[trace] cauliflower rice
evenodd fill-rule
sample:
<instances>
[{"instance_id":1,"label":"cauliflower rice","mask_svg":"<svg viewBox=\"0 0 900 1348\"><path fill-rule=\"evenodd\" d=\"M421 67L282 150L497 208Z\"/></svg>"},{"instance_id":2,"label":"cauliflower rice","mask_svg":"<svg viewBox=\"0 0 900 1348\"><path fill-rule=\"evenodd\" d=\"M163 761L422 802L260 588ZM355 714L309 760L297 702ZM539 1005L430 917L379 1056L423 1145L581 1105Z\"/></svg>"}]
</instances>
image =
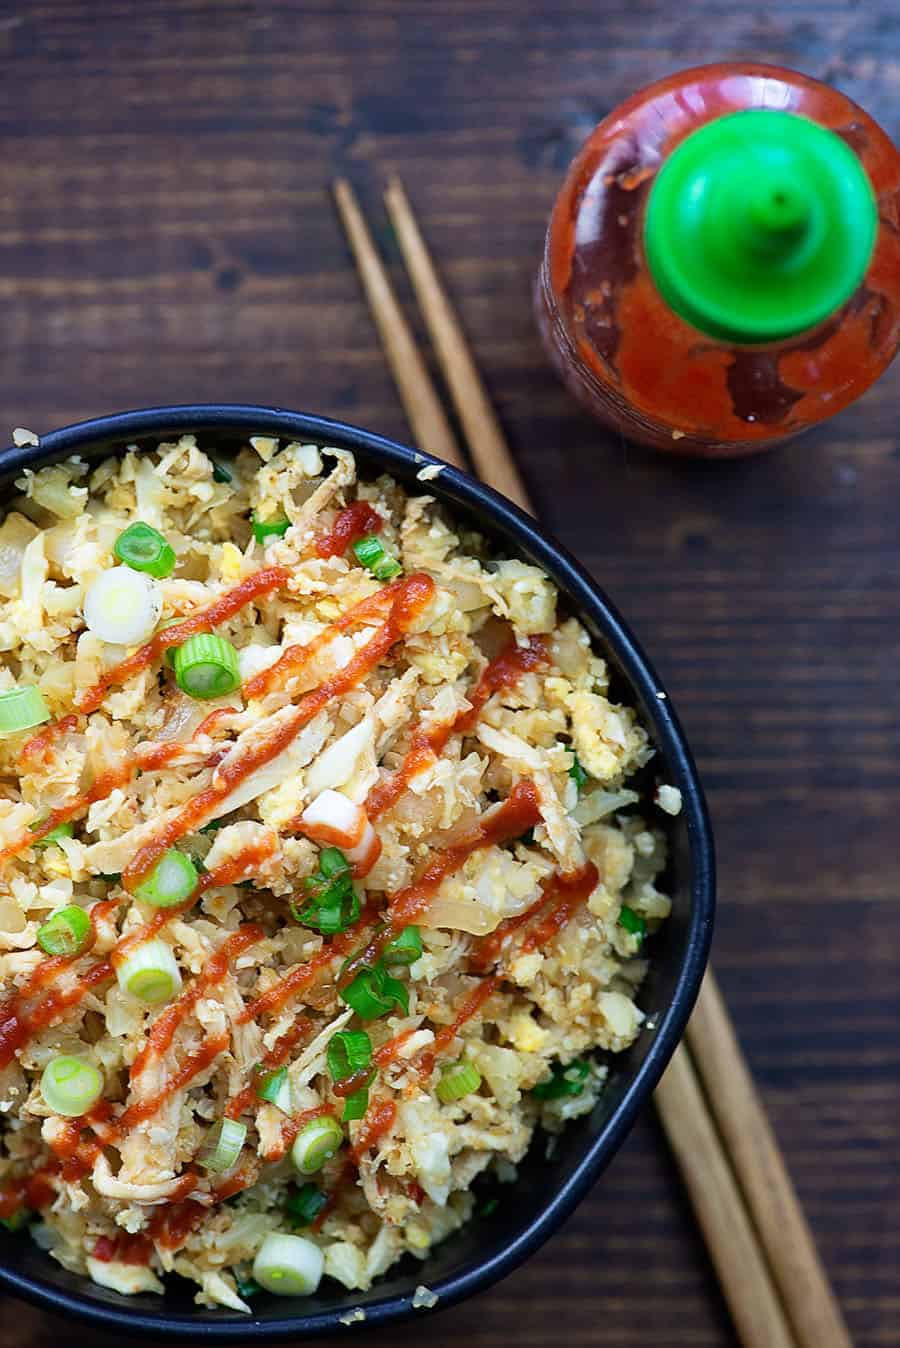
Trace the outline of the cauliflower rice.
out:
<instances>
[{"instance_id":1,"label":"cauliflower rice","mask_svg":"<svg viewBox=\"0 0 900 1348\"><path fill-rule=\"evenodd\" d=\"M24 1228L66 1268L122 1293L159 1292L169 1271L195 1282L198 1304L249 1311L264 1242L276 1232L301 1238L306 1260L348 1289L365 1289L406 1252L420 1258L473 1214L472 1181L489 1169L508 1179L539 1126L552 1132L594 1106L606 1077L592 1050L623 1051L641 1031L642 937L669 914L669 900L654 884L665 863L664 841L627 782L653 753L633 711L609 701L607 668L575 618L558 619L555 587L536 566L497 556L426 494L410 494L389 477L363 483L348 452L256 437L233 459L216 461L189 436L91 467L76 459L25 474L0 526L0 692L39 687L51 721L0 737L0 1218ZM96 578L116 565L115 540L137 520L160 532L178 558L172 574L147 581L156 622L143 648L109 644L83 617ZM211 629L237 650L236 688L213 701L186 694L157 632L203 614L174 644ZM81 1115L55 1113L41 1089L45 1067L62 1054L98 1069L103 1092ZM169 908L136 896L171 847L197 871L191 893ZM142 1000L125 976L135 950L162 941L170 992L161 1003ZM77 905L91 929L73 952L50 956L40 935L52 914ZM291 1159L323 1119L344 1144L306 1174ZM336 931L322 916L329 856L343 894ZM381 542L388 580L355 556L361 530ZM335 1036L365 1063L342 1077L333 1060ZM406 929L413 938L403 965L389 943ZM215 1143L223 1118L238 1151ZM670 812L676 799L666 788L656 806Z\"/></svg>"}]
</instances>

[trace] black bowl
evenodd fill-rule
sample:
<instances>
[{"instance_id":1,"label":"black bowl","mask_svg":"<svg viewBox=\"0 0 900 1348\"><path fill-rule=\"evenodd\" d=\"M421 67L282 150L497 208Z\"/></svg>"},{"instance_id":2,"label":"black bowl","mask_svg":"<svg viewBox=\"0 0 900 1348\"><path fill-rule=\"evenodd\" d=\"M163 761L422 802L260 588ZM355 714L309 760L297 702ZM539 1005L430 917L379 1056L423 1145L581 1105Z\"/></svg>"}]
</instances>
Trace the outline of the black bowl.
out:
<instances>
[{"instance_id":1,"label":"black bowl","mask_svg":"<svg viewBox=\"0 0 900 1348\"><path fill-rule=\"evenodd\" d=\"M366 1292L344 1292L329 1280L315 1297L293 1301L271 1297L254 1299L252 1316L194 1308L188 1284L172 1286L164 1295L126 1298L63 1270L27 1238L3 1235L0 1248L0 1285L46 1308L129 1334L201 1338L207 1341L305 1339L339 1328L339 1317L360 1306L369 1325L382 1325L414 1315L410 1302L419 1283L436 1292L442 1309L483 1288L510 1272L549 1237L586 1194L625 1139L639 1109L646 1104L683 1031L697 993L708 953L714 910L713 845L702 791L688 747L671 705L646 658L609 601L578 563L518 508L466 474L448 467L426 485L416 483L416 472L436 460L364 430L310 415L247 405L197 405L127 412L78 424L43 436L39 446L0 450L0 490L26 468L42 466L76 454L91 460L132 443L148 445L180 433L195 432L201 445L236 446L255 433L342 447L355 452L363 472L389 472L408 486L434 494L514 556L519 554L543 568L558 586L564 603L582 619L615 672L619 694L638 707L658 750L652 772L682 791L683 812L670 822L672 915L652 941L650 972L639 997L651 1024L627 1053L612 1058L610 1080L593 1112L567 1126L550 1158L540 1137L521 1166L515 1187L498 1187L499 1202L491 1215L471 1222L420 1262L408 1257Z\"/></svg>"}]
</instances>

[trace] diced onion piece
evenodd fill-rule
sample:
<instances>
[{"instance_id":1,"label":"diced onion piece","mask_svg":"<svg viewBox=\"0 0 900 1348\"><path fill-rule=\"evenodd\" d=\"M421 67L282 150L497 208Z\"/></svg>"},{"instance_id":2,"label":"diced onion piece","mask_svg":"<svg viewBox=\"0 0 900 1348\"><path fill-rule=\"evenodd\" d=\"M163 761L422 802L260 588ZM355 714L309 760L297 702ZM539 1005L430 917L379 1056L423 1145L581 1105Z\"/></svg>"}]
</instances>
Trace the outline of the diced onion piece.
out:
<instances>
[{"instance_id":1,"label":"diced onion piece","mask_svg":"<svg viewBox=\"0 0 900 1348\"><path fill-rule=\"evenodd\" d=\"M261 1077L256 1087L256 1093L258 1098L275 1105L284 1112L290 1114L292 1106L291 1091L287 1067L283 1066Z\"/></svg>"},{"instance_id":2,"label":"diced onion piece","mask_svg":"<svg viewBox=\"0 0 900 1348\"><path fill-rule=\"evenodd\" d=\"M150 576L126 566L118 566L102 572L92 583L84 600L83 613L88 628L103 641L116 645L133 646L146 640L154 632L162 610L162 598L155 580Z\"/></svg>"},{"instance_id":3,"label":"diced onion piece","mask_svg":"<svg viewBox=\"0 0 900 1348\"><path fill-rule=\"evenodd\" d=\"M40 1084L41 1092L46 1103L55 1113L69 1117L77 1117L86 1113L101 1097L104 1084L103 1075L95 1065L82 1058L69 1055L61 1055L52 1059L44 1069Z\"/></svg>"},{"instance_id":4,"label":"diced onion piece","mask_svg":"<svg viewBox=\"0 0 900 1348\"><path fill-rule=\"evenodd\" d=\"M43 696L39 689L33 686L20 686L0 693L0 737L11 735L32 728L49 720L50 714Z\"/></svg>"},{"instance_id":5,"label":"diced onion piece","mask_svg":"<svg viewBox=\"0 0 900 1348\"><path fill-rule=\"evenodd\" d=\"M298 1134L293 1144L291 1154L293 1164L301 1174L308 1175L315 1173L329 1160L334 1156L344 1141L344 1134L336 1120L330 1115L324 1115L309 1122Z\"/></svg>"},{"instance_id":6,"label":"diced onion piece","mask_svg":"<svg viewBox=\"0 0 900 1348\"><path fill-rule=\"evenodd\" d=\"M176 849L169 849L153 869L133 890L135 897L155 907L169 907L181 903L193 893L198 881L198 873L190 858Z\"/></svg>"},{"instance_id":7,"label":"diced onion piece","mask_svg":"<svg viewBox=\"0 0 900 1348\"><path fill-rule=\"evenodd\" d=\"M219 1173L229 1171L238 1160L247 1134L247 1125L237 1120L224 1117L216 1123L207 1135L205 1144L198 1158L199 1162L205 1169Z\"/></svg>"},{"instance_id":8,"label":"diced onion piece","mask_svg":"<svg viewBox=\"0 0 900 1348\"><path fill-rule=\"evenodd\" d=\"M304 1237L271 1232L264 1240L254 1260L253 1275L256 1281L270 1293L287 1296L309 1295L317 1291L325 1267L323 1251L312 1241Z\"/></svg>"},{"instance_id":9,"label":"diced onion piece","mask_svg":"<svg viewBox=\"0 0 900 1348\"><path fill-rule=\"evenodd\" d=\"M91 921L84 909L77 905L70 905L56 911L38 930L37 941L41 948L50 956L72 956L78 954L85 944L91 930Z\"/></svg>"},{"instance_id":10,"label":"diced onion piece","mask_svg":"<svg viewBox=\"0 0 900 1348\"><path fill-rule=\"evenodd\" d=\"M123 990L146 1004L155 1005L170 1000L180 992L182 985L180 970L171 947L159 937L142 943L129 953L116 967L117 982Z\"/></svg>"},{"instance_id":11,"label":"diced onion piece","mask_svg":"<svg viewBox=\"0 0 900 1348\"><path fill-rule=\"evenodd\" d=\"M472 1063L460 1060L452 1064L444 1067L436 1088L438 1099L444 1104L456 1101L480 1088L482 1077Z\"/></svg>"},{"instance_id":12,"label":"diced onion piece","mask_svg":"<svg viewBox=\"0 0 900 1348\"><path fill-rule=\"evenodd\" d=\"M142 522L136 522L123 531L118 537L114 545L114 552L119 561L131 568L159 579L167 577L175 570L176 556L173 548L155 528Z\"/></svg>"},{"instance_id":13,"label":"diced onion piece","mask_svg":"<svg viewBox=\"0 0 900 1348\"><path fill-rule=\"evenodd\" d=\"M621 908L618 921L620 926L629 934L637 937L640 944L647 932L647 925L645 919L629 906L623 904Z\"/></svg>"},{"instance_id":14,"label":"diced onion piece","mask_svg":"<svg viewBox=\"0 0 900 1348\"><path fill-rule=\"evenodd\" d=\"M179 687L188 695L197 699L206 700L225 696L235 691L240 685L239 659L237 650L229 641L215 634L202 633L192 636L175 650L173 659L176 681Z\"/></svg>"}]
</instances>

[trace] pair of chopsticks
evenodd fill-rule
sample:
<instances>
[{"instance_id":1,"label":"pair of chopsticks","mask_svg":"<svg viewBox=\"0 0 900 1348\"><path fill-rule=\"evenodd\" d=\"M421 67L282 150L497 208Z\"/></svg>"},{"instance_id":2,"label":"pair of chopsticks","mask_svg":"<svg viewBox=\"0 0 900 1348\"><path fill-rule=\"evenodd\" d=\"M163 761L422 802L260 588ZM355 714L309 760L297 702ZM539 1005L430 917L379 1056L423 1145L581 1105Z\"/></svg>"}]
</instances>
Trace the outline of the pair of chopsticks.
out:
<instances>
[{"instance_id":1,"label":"pair of chopsticks","mask_svg":"<svg viewBox=\"0 0 900 1348\"><path fill-rule=\"evenodd\" d=\"M711 969L706 974L688 1029L655 1093L655 1103L690 1196L743 1348L852 1348L851 1341ZM478 476L529 512L535 513L513 460L456 315L442 286L400 181L390 180L384 202ZM459 467L466 466L458 443L380 259L349 183L339 179L334 186L335 198L394 378L419 447Z\"/></svg>"}]
</instances>

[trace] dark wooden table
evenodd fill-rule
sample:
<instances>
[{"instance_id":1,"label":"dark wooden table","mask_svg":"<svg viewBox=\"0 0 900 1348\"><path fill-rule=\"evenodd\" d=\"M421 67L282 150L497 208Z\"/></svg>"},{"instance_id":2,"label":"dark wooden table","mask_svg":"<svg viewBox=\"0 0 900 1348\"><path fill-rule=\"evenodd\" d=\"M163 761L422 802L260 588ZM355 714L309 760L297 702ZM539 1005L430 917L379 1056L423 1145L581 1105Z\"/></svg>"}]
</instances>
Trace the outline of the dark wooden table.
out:
<instances>
[{"instance_id":1,"label":"dark wooden table","mask_svg":"<svg viewBox=\"0 0 900 1348\"><path fill-rule=\"evenodd\" d=\"M2 176L0 235L3 359L0 369L0 426L46 430L90 414L167 401L250 400L324 411L402 438L409 436L326 190L338 171L356 183L408 297L379 203L388 170L402 174L465 323L533 495L549 525L594 571L641 634L682 712L705 778L719 838L722 901L715 949L719 976L859 1348L900 1346L900 931L895 907L900 887L900 543L898 539L900 368L890 372L862 403L793 447L732 464L671 463L608 436L575 410L545 365L532 322L529 294L547 215L563 170L585 132L631 89L681 66L742 55L795 65L842 86L896 135L900 118L900 14L895 0L792 0L759 8L721 0L385 0L296 3L259 0L10 0L0 10ZM649 1112L588 1201L528 1267L468 1305L378 1338L383 1345L603 1344L609 1348L722 1348L736 1341L658 1124ZM109 1340L6 1301L0 1326L0 1347Z\"/></svg>"}]
</instances>

